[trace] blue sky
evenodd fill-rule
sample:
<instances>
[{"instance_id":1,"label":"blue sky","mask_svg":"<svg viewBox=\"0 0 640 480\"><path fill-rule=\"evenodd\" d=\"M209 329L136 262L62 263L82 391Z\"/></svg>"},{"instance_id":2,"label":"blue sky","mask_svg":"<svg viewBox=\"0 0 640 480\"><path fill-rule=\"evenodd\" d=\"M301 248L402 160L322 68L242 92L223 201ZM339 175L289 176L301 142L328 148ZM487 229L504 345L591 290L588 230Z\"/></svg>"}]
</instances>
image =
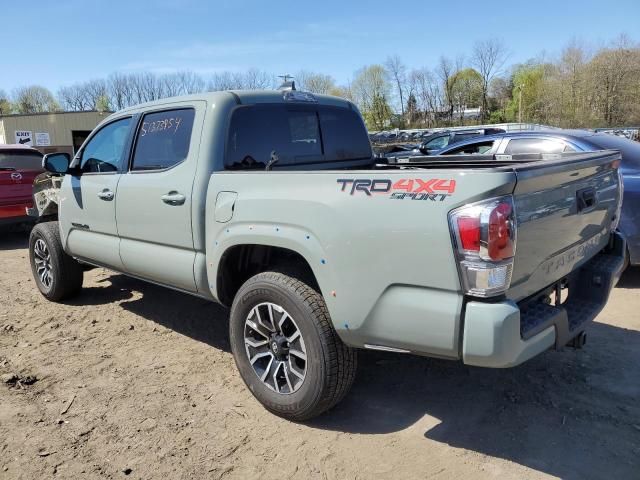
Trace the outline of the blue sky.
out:
<instances>
[{"instance_id":1,"label":"blue sky","mask_svg":"<svg viewBox=\"0 0 640 480\"><path fill-rule=\"evenodd\" d=\"M398 53L409 67L434 66L440 54L454 57L470 53L475 40L494 36L504 40L510 52L509 64L525 61L544 52L547 57L555 57L570 40L577 39L597 48L623 32L640 42L640 0L595 1L581 0L483 2L462 0L430 2L422 0L352 2L331 0L308 2L228 0L211 1L197 0L82 0L30 1L0 0L0 10L5 18L0 27L0 43L5 47L0 72L0 88L10 92L15 87L28 84L41 84L55 91L61 86L104 76L115 71L142 71L165 72L188 69L205 75L224 70L240 71L252 67L278 74L295 72L301 69L330 73L339 83L347 82L362 65L383 62L388 55Z\"/></svg>"}]
</instances>

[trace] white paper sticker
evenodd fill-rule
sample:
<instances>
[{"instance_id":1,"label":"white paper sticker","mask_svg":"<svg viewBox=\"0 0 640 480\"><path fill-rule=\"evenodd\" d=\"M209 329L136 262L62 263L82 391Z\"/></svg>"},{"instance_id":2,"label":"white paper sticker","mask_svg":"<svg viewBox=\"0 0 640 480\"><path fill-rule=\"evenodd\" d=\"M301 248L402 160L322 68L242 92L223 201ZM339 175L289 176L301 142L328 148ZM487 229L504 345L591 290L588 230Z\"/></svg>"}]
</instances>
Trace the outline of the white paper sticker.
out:
<instances>
[{"instance_id":1,"label":"white paper sticker","mask_svg":"<svg viewBox=\"0 0 640 480\"><path fill-rule=\"evenodd\" d=\"M35 140L36 146L49 146L51 145L49 133L47 132L36 132L35 135Z\"/></svg>"}]
</instances>

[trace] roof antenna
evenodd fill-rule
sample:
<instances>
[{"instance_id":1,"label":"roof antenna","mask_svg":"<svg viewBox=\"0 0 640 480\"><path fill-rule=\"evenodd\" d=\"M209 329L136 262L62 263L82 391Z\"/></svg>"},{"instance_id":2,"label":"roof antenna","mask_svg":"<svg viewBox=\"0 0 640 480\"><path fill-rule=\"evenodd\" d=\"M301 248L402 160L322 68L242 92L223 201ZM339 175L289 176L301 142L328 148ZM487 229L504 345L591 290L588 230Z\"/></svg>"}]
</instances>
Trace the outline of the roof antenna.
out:
<instances>
[{"instance_id":1,"label":"roof antenna","mask_svg":"<svg viewBox=\"0 0 640 480\"><path fill-rule=\"evenodd\" d=\"M294 79L294 77L288 74L283 74L285 75L278 75L278 78L280 78L283 80L282 83L278 88L278 90L284 91L291 90L296 90Z\"/></svg>"}]
</instances>

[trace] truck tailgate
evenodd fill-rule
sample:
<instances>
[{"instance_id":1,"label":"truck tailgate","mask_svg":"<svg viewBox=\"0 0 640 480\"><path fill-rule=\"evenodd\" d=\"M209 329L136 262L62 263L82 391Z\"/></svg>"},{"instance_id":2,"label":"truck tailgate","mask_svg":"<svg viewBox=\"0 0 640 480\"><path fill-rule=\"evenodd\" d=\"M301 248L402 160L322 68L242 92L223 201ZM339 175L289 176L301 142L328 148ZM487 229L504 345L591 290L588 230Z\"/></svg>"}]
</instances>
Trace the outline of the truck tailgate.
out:
<instances>
[{"instance_id":1,"label":"truck tailgate","mask_svg":"<svg viewBox=\"0 0 640 480\"><path fill-rule=\"evenodd\" d=\"M619 212L619 203L621 199L620 180L617 169L621 156L613 150L593 153L565 155L557 159L530 163L514 167L517 177L514 198L517 221L517 244L511 286L507 293L508 298L519 301L562 279L591 258L607 244L611 227Z\"/></svg>"}]
</instances>

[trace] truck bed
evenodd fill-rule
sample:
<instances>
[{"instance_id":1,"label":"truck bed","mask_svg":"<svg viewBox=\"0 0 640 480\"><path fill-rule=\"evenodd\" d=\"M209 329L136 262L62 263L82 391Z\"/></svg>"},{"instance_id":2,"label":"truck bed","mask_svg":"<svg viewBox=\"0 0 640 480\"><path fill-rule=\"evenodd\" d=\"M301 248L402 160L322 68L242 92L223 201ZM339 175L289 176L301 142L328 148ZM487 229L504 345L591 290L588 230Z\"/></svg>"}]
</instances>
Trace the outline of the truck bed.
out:
<instances>
[{"instance_id":1,"label":"truck bed","mask_svg":"<svg viewBox=\"0 0 640 480\"><path fill-rule=\"evenodd\" d=\"M503 196L513 196L518 227L516 249L511 285L505 296L516 303L552 285L589 260L605 246L620 203L616 165L621 155L612 151L579 154L563 154L551 160L532 155L490 162L465 157L427 157L424 162L392 165L374 164L356 169L299 170L290 166L263 170L240 170L216 172L210 178L205 212L215 212L223 221L207 220L206 245L216 245L207 251L206 263L214 294L218 289L215 267L227 250L239 242L280 246L301 253L312 269L325 298L337 330L345 342L357 346L378 341L397 348L443 356L459 357L459 336L462 326L464 296L448 220L449 212L459 207ZM587 188L598 202L578 212L576 195ZM233 197L233 205L220 200ZM408 328L412 333L408 342Z\"/></svg>"}]
</instances>

